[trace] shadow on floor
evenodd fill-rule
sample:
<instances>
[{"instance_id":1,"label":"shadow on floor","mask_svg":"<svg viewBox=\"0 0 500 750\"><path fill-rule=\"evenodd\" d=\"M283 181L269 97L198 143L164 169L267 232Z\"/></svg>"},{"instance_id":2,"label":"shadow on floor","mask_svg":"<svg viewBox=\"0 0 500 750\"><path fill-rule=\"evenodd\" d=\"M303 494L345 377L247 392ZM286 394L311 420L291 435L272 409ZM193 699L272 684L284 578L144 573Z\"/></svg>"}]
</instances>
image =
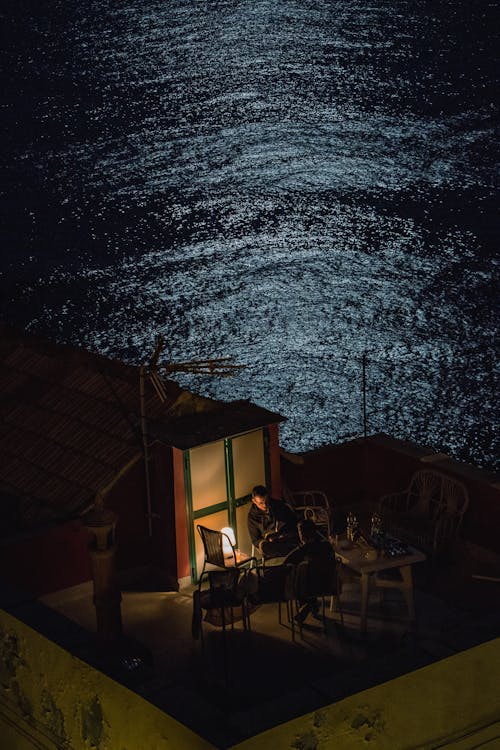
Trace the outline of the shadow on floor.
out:
<instances>
[{"instance_id":1,"label":"shadow on floor","mask_svg":"<svg viewBox=\"0 0 500 750\"><path fill-rule=\"evenodd\" d=\"M241 622L226 634L227 680L224 665L224 643L221 629L204 622L204 647L191 636L192 587L178 592L151 591L151 581L147 581L143 589L122 591L122 617L129 644L138 644L151 656L152 669L143 667L141 658L129 669L128 682L140 694L219 747L227 747L274 726L488 640L500 636L500 600L498 587L471 578L473 571L492 570L491 562L482 567L479 560L463 554L438 566L422 565L416 572L416 623L408 623L401 594L396 590L377 591L370 597L368 631L364 636L359 630L359 589L355 583L347 585L343 593L344 629L340 625L338 613L327 611L327 634L319 621L309 617L303 628L303 638L292 643L290 627L278 624L277 605L268 604L258 607L251 616L252 632L244 632ZM95 617L91 594L76 599L60 597L52 606L90 630L94 627Z\"/></svg>"}]
</instances>

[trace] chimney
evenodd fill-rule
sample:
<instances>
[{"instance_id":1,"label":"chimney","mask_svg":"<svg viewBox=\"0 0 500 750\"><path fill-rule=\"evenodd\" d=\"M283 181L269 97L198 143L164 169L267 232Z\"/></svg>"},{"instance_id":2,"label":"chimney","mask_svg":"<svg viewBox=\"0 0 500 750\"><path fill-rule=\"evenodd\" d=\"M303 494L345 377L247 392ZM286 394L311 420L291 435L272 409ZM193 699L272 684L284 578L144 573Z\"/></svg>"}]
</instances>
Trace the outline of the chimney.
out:
<instances>
[{"instance_id":1,"label":"chimney","mask_svg":"<svg viewBox=\"0 0 500 750\"><path fill-rule=\"evenodd\" d=\"M116 549L115 536L117 517L114 512L101 506L97 505L84 516L82 520L89 536L88 550L91 561L94 592L93 600L96 610L97 634L100 639L108 643L120 640L122 633L121 608L121 594L117 582L115 564L115 553Z\"/></svg>"}]
</instances>

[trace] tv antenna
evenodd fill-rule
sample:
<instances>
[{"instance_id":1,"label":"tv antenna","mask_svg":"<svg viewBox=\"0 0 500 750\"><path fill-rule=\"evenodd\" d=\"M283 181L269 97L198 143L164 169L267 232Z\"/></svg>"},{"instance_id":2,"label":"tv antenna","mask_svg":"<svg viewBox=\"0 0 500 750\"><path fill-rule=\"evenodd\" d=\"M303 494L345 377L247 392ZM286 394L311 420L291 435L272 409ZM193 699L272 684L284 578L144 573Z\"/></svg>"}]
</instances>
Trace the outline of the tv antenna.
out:
<instances>
[{"instance_id":1,"label":"tv antenna","mask_svg":"<svg viewBox=\"0 0 500 750\"><path fill-rule=\"evenodd\" d=\"M154 388L157 395L161 402L165 403L168 399L161 375L167 375L177 372L182 372L203 375L214 375L220 377L226 377L234 375L237 371L246 367L246 365L233 363L233 357L226 357L195 360L174 363L168 362L159 362L165 347L165 341L163 335L157 335L152 355L148 364L140 366L139 376L140 380L139 386L141 433L145 470L148 530L150 538L152 534L152 518L159 516L152 513L151 502L151 491L149 469L149 454L145 408L145 382L148 378Z\"/></svg>"}]
</instances>

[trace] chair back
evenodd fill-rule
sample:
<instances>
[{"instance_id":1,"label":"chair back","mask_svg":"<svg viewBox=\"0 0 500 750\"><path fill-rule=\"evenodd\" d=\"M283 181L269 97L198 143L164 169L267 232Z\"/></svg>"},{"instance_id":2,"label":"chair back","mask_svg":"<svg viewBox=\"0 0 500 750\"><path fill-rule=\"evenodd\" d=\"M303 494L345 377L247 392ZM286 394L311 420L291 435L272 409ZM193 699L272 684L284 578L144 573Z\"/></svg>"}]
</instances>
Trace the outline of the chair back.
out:
<instances>
[{"instance_id":1,"label":"chair back","mask_svg":"<svg viewBox=\"0 0 500 750\"><path fill-rule=\"evenodd\" d=\"M331 534L331 510L327 495L323 492L319 490L304 490L302 491L295 491L290 493L290 502L299 519L310 519L315 523L322 536L327 540Z\"/></svg>"},{"instance_id":2,"label":"chair back","mask_svg":"<svg viewBox=\"0 0 500 750\"><path fill-rule=\"evenodd\" d=\"M205 558L205 562L220 567L225 567L225 560L223 548L223 537L225 536L222 532L210 529L201 525L196 526L202 540Z\"/></svg>"},{"instance_id":3,"label":"chair back","mask_svg":"<svg viewBox=\"0 0 500 750\"><path fill-rule=\"evenodd\" d=\"M442 481L442 508L443 512L449 515L453 515L457 517L458 527L460 524L464 514L468 507L469 503L469 497L467 489L463 483L458 480L447 476L443 476Z\"/></svg>"},{"instance_id":4,"label":"chair back","mask_svg":"<svg viewBox=\"0 0 500 750\"><path fill-rule=\"evenodd\" d=\"M294 584L295 566L290 564L285 564L281 565L273 565L266 567L263 571L257 570L258 580L258 599L260 603L273 603L290 601L294 596Z\"/></svg>"},{"instance_id":5,"label":"chair back","mask_svg":"<svg viewBox=\"0 0 500 750\"><path fill-rule=\"evenodd\" d=\"M337 595L338 591L338 584L336 563L334 559L330 562L321 561L305 560L296 566L294 582L295 592L295 598L299 600L304 600L311 597L319 597L333 595Z\"/></svg>"},{"instance_id":6,"label":"chair back","mask_svg":"<svg viewBox=\"0 0 500 750\"><path fill-rule=\"evenodd\" d=\"M412 477L408 491L408 509L412 515L433 520L437 518L441 510L442 496L442 488L441 475L432 470L419 470Z\"/></svg>"},{"instance_id":7,"label":"chair back","mask_svg":"<svg viewBox=\"0 0 500 750\"><path fill-rule=\"evenodd\" d=\"M409 504L417 514L435 521L443 513L456 517L459 526L469 502L468 492L464 484L457 479L433 470L419 470L412 478L409 490L410 500Z\"/></svg>"},{"instance_id":8,"label":"chair back","mask_svg":"<svg viewBox=\"0 0 500 750\"><path fill-rule=\"evenodd\" d=\"M296 511L301 515L304 520L311 520L315 525L320 536L325 540L329 540L331 535L330 518L329 512L326 508L318 506L301 506L296 508Z\"/></svg>"}]
</instances>

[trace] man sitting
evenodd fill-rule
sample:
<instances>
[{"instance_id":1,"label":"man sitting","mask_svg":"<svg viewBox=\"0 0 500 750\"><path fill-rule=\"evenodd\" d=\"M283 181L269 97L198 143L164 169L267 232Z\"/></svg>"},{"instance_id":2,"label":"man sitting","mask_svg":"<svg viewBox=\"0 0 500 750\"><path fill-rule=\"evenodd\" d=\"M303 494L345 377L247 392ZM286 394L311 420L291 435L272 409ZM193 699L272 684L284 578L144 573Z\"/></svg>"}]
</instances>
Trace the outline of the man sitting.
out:
<instances>
[{"instance_id":1,"label":"man sitting","mask_svg":"<svg viewBox=\"0 0 500 750\"><path fill-rule=\"evenodd\" d=\"M331 544L321 536L312 520L307 519L298 523L298 530L300 545L287 556L284 563L298 566L302 561L307 561L309 566L309 580L318 582L333 578L336 564L335 555ZM315 616L319 610L319 603L314 595L299 602L300 609L296 619L302 623L312 611Z\"/></svg>"},{"instance_id":2,"label":"man sitting","mask_svg":"<svg viewBox=\"0 0 500 750\"><path fill-rule=\"evenodd\" d=\"M298 545L297 520L294 511L282 500L270 498L268 489L262 485L256 485L252 491L252 502L247 519L249 535L253 544L260 552L264 558L276 558L285 556Z\"/></svg>"}]
</instances>

